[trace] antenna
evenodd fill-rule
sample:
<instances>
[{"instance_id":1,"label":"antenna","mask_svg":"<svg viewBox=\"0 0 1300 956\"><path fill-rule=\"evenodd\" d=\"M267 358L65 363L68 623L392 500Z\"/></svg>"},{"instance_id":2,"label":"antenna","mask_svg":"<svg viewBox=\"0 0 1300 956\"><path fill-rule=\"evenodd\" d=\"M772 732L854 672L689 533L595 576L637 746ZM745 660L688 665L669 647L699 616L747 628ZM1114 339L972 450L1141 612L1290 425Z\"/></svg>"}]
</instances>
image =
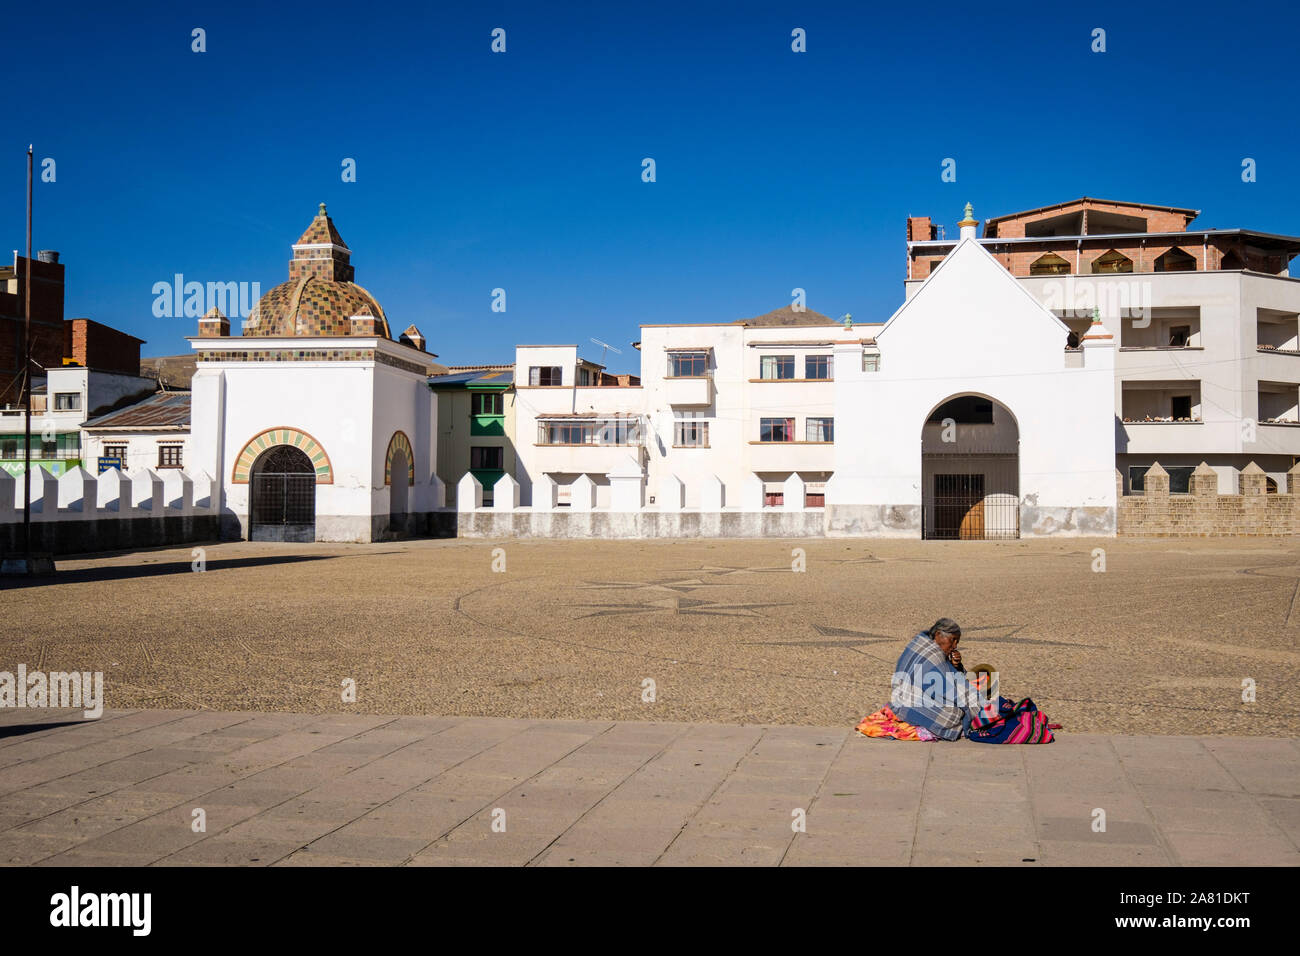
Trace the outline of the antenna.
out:
<instances>
[{"instance_id":1,"label":"antenna","mask_svg":"<svg viewBox=\"0 0 1300 956\"><path fill-rule=\"evenodd\" d=\"M605 350L612 351L616 354L621 354L621 350L600 340L591 337L590 341L594 344L602 347L602 360L600 364L603 366L605 358Z\"/></svg>"}]
</instances>

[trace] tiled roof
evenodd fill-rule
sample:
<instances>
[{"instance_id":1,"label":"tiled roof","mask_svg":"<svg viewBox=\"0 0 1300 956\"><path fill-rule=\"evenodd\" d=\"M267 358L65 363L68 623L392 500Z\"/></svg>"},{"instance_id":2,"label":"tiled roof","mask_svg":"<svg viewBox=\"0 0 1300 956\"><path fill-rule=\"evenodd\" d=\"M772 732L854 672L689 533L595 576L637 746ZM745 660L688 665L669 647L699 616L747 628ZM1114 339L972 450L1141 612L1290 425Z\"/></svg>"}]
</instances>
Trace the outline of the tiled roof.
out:
<instances>
[{"instance_id":1,"label":"tiled roof","mask_svg":"<svg viewBox=\"0 0 1300 956\"><path fill-rule=\"evenodd\" d=\"M347 248L346 244L341 237L333 223L332 219L327 215L325 203L321 203L317 215L299 239L295 245L311 245L331 243Z\"/></svg>"},{"instance_id":2,"label":"tiled roof","mask_svg":"<svg viewBox=\"0 0 1300 956\"><path fill-rule=\"evenodd\" d=\"M88 421L81 427L89 429L98 428L140 428L189 427L191 419L191 392L159 392L139 402Z\"/></svg>"},{"instance_id":3,"label":"tiled roof","mask_svg":"<svg viewBox=\"0 0 1300 956\"><path fill-rule=\"evenodd\" d=\"M390 338L387 320L383 310L370 294L353 282L330 280L317 275L310 274L277 285L265 294L249 316L243 334L247 336L345 336L351 334L351 317L370 315L376 316L376 333Z\"/></svg>"}]
</instances>

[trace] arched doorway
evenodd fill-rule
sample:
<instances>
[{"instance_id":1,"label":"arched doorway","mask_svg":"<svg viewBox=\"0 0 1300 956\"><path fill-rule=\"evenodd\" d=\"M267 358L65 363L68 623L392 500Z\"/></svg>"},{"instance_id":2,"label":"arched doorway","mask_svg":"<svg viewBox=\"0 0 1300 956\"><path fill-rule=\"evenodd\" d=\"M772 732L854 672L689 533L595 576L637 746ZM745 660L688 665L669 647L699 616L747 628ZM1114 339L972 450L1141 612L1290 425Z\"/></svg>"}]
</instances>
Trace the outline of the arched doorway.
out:
<instances>
[{"instance_id":1,"label":"arched doorway","mask_svg":"<svg viewBox=\"0 0 1300 956\"><path fill-rule=\"evenodd\" d=\"M276 445L261 453L253 464L250 477L250 540L271 541L310 542L315 541L315 495L317 473L310 458L299 448L289 445Z\"/></svg>"},{"instance_id":2,"label":"arched doorway","mask_svg":"<svg viewBox=\"0 0 1300 956\"><path fill-rule=\"evenodd\" d=\"M922 538L976 540L1019 538L1019 427L1010 410L986 395L964 394L948 398L933 409L922 425Z\"/></svg>"},{"instance_id":3,"label":"arched doorway","mask_svg":"<svg viewBox=\"0 0 1300 956\"><path fill-rule=\"evenodd\" d=\"M407 452L401 448L392 452L390 460L391 472L397 479L390 482L390 524L403 531L408 507L408 492L409 484L407 480L408 465Z\"/></svg>"}]
</instances>

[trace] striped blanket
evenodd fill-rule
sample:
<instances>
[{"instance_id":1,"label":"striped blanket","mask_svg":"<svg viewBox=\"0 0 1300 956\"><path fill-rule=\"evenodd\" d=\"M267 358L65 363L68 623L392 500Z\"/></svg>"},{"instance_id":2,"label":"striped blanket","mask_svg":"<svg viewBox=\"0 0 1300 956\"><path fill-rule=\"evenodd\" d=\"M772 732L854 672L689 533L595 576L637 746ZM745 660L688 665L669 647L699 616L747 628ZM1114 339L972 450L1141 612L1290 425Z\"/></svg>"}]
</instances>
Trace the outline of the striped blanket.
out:
<instances>
[{"instance_id":1,"label":"striped blanket","mask_svg":"<svg viewBox=\"0 0 1300 956\"><path fill-rule=\"evenodd\" d=\"M982 702L964 674L950 663L928 632L922 631L911 639L898 659L893 676L890 707L897 718L915 726L923 728L942 740L957 740L968 725L973 708L978 709Z\"/></svg>"},{"instance_id":2,"label":"striped blanket","mask_svg":"<svg viewBox=\"0 0 1300 956\"><path fill-rule=\"evenodd\" d=\"M989 717L977 711L971 722L966 734L971 741L998 744L1035 744L1053 742L1054 736L1046 716L1039 711L1031 698L1025 698L1016 703L1005 697L998 697L998 714Z\"/></svg>"}]
</instances>

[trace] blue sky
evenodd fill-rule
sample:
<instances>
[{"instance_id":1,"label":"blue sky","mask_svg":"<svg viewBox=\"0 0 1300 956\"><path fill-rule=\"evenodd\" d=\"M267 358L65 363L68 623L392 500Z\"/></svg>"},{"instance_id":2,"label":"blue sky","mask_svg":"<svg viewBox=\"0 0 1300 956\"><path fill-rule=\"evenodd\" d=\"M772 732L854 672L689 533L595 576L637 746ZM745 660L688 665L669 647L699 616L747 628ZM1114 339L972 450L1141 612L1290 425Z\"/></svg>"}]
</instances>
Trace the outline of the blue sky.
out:
<instances>
[{"instance_id":1,"label":"blue sky","mask_svg":"<svg viewBox=\"0 0 1300 956\"><path fill-rule=\"evenodd\" d=\"M286 278L290 247L323 200L352 251L357 281L376 295L399 330L414 321L446 364L512 361L515 343L581 343L583 354L599 358L592 336L622 347L609 368L635 371L639 323L730 321L789 304L793 287L806 288L809 308L859 321L883 321L903 299L905 216L931 215L951 231L969 199L979 219L1085 195L1201 208L1200 225L1300 234L1300 146L1292 92L1297 13L1276 4L1265 16L1226 16L1222 4L1147 10L1137 4L943 4L877 11L869 4L489 3L399 10L385 4L151 5L47 4L6 13L5 106L0 203L9 249L23 247L25 146L56 161L57 182L36 184L35 248L57 248L67 268L67 316L86 315L146 339L144 355L186 352L194 320L154 317L152 286L181 272L189 281L260 282L263 292ZM492 28L506 29L507 53L490 52ZM191 52L192 28L206 29L207 53ZM1241 182L1242 158L1257 160L1258 181ZM791 52L793 28L807 30L807 53ZM1090 52L1093 28L1106 29L1106 53ZM641 182L642 158L655 158L657 182ZM957 182L941 182L941 162L957 159ZM491 291L506 289L507 312L491 312ZM341 163L356 159L357 182L342 182Z\"/></svg>"}]
</instances>

